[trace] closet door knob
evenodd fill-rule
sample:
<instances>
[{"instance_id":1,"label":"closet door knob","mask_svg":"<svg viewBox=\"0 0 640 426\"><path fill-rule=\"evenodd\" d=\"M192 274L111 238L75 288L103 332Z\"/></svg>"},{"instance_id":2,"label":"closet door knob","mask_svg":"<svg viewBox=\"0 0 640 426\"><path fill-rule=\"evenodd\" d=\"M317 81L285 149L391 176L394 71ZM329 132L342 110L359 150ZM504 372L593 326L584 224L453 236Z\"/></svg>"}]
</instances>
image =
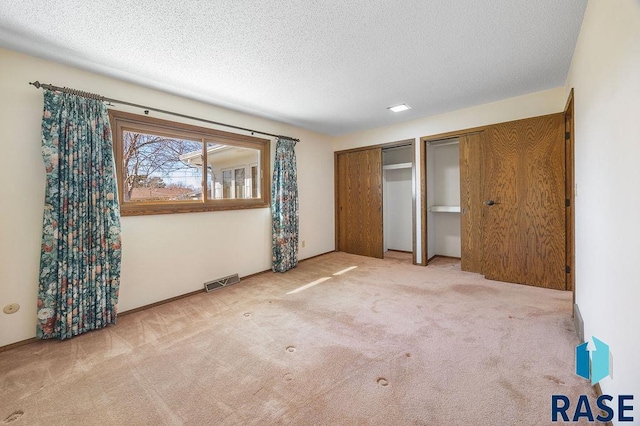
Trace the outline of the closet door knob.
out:
<instances>
[{"instance_id":1,"label":"closet door knob","mask_svg":"<svg viewBox=\"0 0 640 426\"><path fill-rule=\"evenodd\" d=\"M498 203L493 200L488 200L484 203L488 206L492 206L496 204L501 204L499 203Z\"/></svg>"}]
</instances>

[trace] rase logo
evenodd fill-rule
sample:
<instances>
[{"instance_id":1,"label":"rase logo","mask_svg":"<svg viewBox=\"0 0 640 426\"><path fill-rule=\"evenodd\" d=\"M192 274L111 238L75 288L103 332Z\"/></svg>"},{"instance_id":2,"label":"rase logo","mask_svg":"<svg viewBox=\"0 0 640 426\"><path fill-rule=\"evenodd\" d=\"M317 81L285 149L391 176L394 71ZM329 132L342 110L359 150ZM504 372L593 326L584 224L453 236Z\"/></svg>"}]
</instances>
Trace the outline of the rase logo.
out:
<instances>
[{"instance_id":1,"label":"rase logo","mask_svg":"<svg viewBox=\"0 0 640 426\"><path fill-rule=\"evenodd\" d=\"M605 403L615 400L613 396L604 394L598 397L596 403L597 407L595 410L598 415L594 417L587 395L580 395L574 410L571 410L571 400L565 395L552 395L552 421L556 422L560 419L566 422L572 421L577 422L582 419L592 422L611 422L615 416L615 410ZM610 357L608 345L594 336L592 340L593 345L589 347L589 342L578 345L575 352L575 373L579 376L588 380L594 385L610 375ZM632 411L633 407L629 401L633 401L633 395L618 395L618 414L617 418L618 422L634 422L634 417L625 413ZM573 416L568 415L573 411Z\"/></svg>"},{"instance_id":2,"label":"rase logo","mask_svg":"<svg viewBox=\"0 0 640 426\"><path fill-rule=\"evenodd\" d=\"M576 374L579 376L591 381L592 386L609 376L609 346L605 343L594 336L592 339L594 349L589 350L589 342L586 342L576 347L575 355L576 365Z\"/></svg>"}]
</instances>

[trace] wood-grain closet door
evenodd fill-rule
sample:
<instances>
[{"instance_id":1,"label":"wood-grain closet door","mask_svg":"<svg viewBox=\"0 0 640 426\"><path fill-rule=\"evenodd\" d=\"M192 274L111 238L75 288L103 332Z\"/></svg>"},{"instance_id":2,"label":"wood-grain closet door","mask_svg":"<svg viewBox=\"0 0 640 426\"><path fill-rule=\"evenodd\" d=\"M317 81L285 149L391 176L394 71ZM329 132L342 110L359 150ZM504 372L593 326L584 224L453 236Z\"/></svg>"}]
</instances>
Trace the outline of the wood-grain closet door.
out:
<instances>
[{"instance_id":1,"label":"wood-grain closet door","mask_svg":"<svg viewBox=\"0 0 640 426\"><path fill-rule=\"evenodd\" d=\"M481 273L483 256L482 221L483 210L482 197L482 153L484 134L480 132L463 135L459 137L460 185L460 200L461 212L460 216L461 226L461 269L464 271Z\"/></svg>"},{"instance_id":2,"label":"wood-grain closet door","mask_svg":"<svg viewBox=\"0 0 640 426\"><path fill-rule=\"evenodd\" d=\"M564 119L562 114L557 114L489 126L486 131L486 140L483 148L484 198L483 213L484 224L483 229L484 251L483 273L487 279L491 279L565 290L565 162Z\"/></svg>"},{"instance_id":3,"label":"wood-grain closet door","mask_svg":"<svg viewBox=\"0 0 640 426\"><path fill-rule=\"evenodd\" d=\"M382 152L380 148L341 153L337 154L337 198L338 250L349 253L379 258L383 258L382 171Z\"/></svg>"}]
</instances>

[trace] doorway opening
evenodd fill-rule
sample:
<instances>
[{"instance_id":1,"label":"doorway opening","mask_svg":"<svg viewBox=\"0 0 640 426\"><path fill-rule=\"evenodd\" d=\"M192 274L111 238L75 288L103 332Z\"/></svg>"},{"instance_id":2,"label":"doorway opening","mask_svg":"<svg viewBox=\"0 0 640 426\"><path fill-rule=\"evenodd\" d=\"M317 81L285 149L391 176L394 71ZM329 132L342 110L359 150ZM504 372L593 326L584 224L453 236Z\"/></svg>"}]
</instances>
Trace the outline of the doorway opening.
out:
<instances>
[{"instance_id":1,"label":"doorway opening","mask_svg":"<svg viewBox=\"0 0 640 426\"><path fill-rule=\"evenodd\" d=\"M427 245L427 258L429 263L438 257L460 260L461 256L460 195L460 148L459 137L447 139L437 140L427 142L426 168L427 174L427 190L426 194L427 212L427 228L429 229Z\"/></svg>"},{"instance_id":2,"label":"doorway opening","mask_svg":"<svg viewBox=\"0 0 640 426\"><path fill-rule=\"evenodd\" d=\"M336 236L336 250L348 253L380 258L385 258L385 253L399 257L410 258L409 264L417 264L416 251L416 194L415 139L401 141L335 152Z\"/></svg>"},{"instance_id":3,"label":"doorway opening","mask_svg":"<svg viewBox=\"0 0 640 426\"><path fill-rule=\"evenodd\" d=\"M407 263L412 263L413 259L413 153L412 144L382 148L383 194L383 229L384 255L385 259L403 260Z\"/></svg>"}]
</instances>

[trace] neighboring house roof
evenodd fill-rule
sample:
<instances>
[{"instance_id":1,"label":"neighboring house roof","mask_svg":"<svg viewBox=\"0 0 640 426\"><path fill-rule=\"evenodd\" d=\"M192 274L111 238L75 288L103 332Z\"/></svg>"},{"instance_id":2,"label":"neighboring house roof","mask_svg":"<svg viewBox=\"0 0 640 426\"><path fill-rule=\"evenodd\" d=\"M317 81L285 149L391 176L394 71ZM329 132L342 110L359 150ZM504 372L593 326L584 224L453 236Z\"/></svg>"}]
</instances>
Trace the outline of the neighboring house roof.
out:
<instances>
[{"instance_id":1,"label":"neighboring house roof","mask_svg":"<svg viewBox=\"0 0 640 426\"><path fill-rule=\"evenodd\" d=\"M218 144L208 147L207 154L208 165L211 166L222 163L233 162L233 160L237 160L239 165L243 162L242 158L247 156L249 154L255 153L257 158L258 151L254 149ZM199 150L186 153L180 156L179 159L190 166L202 166L202 151Z\"/></svg>"}]
</instances>

